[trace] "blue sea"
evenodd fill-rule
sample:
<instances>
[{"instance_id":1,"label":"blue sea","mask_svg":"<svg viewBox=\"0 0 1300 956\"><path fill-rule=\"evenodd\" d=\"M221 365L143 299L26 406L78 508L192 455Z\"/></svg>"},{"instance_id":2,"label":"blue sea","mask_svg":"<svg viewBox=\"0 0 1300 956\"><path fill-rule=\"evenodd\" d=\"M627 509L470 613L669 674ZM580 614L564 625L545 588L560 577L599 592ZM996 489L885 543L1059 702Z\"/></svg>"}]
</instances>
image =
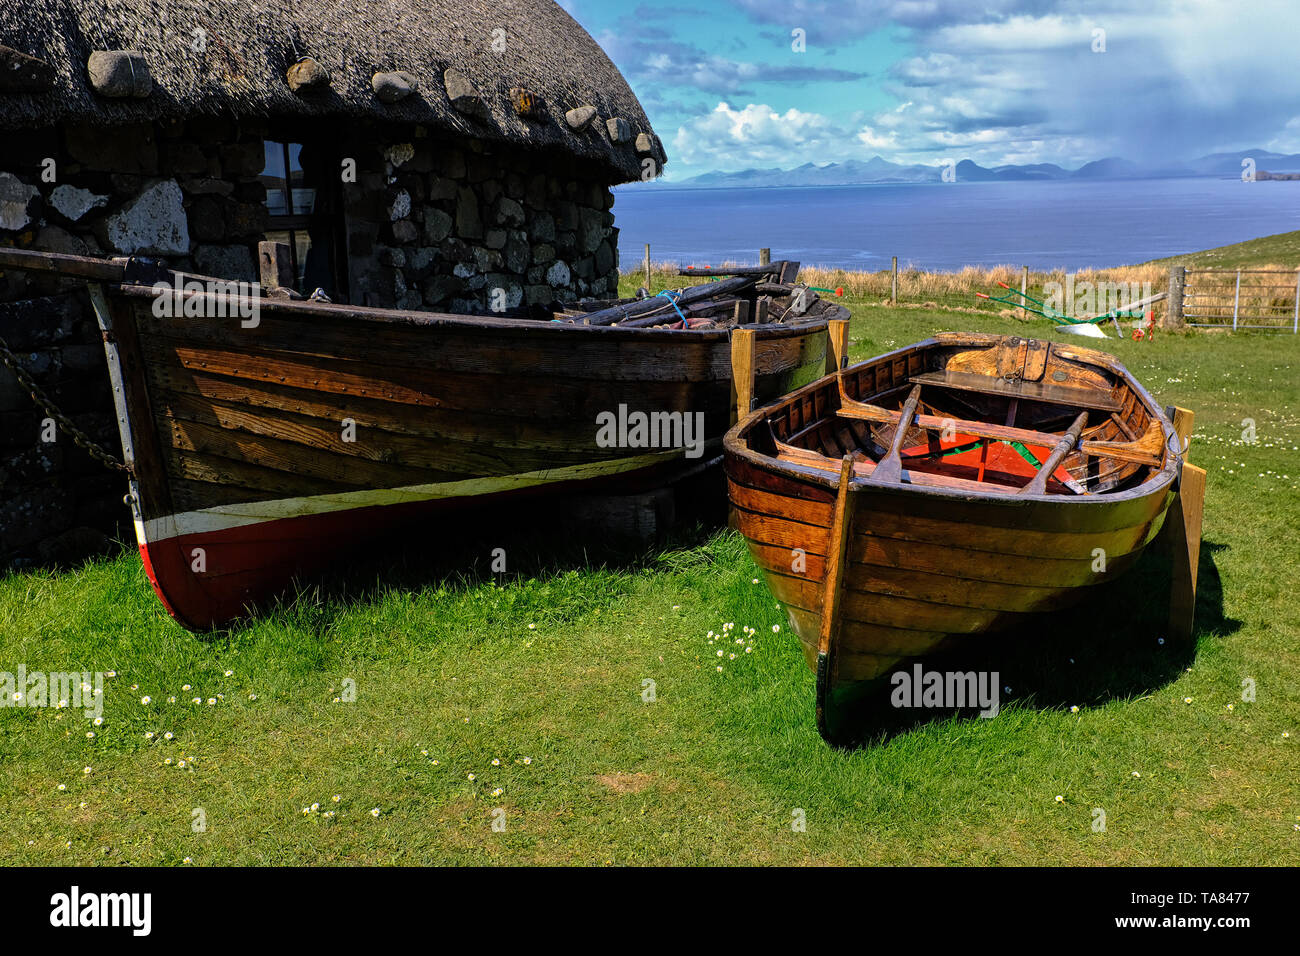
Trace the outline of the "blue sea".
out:
<instances>
[{"instance_id":1,"label":"blue sea","mask_svg":"<svg viewBox=\"0 0 1300 956\"><path fill-rule=\"evenodd\" d=\"M1185 178L1125 181L1044 181L1005 183L904 184L758 189L674 189L667 185L632 185L616 189L616 213L623 269L639 269L645 243L650 243L652 260L685 263L756 262L759 247L771 247L773 258L857 270L888 269L891 257L926 271L950 271L966 265L1023 264L1035 269L1106 267L1135 263L1300 228L1300 181L1242 182L1238 179Z\"/></svg>"}]
</instances>

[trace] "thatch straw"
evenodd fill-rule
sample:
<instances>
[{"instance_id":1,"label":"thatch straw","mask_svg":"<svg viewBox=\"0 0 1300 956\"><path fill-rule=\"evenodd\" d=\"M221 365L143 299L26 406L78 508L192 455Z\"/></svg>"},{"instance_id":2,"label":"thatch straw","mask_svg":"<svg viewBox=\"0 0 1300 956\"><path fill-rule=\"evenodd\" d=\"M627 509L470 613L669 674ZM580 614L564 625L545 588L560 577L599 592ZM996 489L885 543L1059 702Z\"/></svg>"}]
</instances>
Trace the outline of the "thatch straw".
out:
<instances>
[{"instance_id":1,"label":"thatch straw","mask_svg":"<svg viewBox=\"0 0 1300 956\"><path fill-rule=\"evenodd\" d=\"M358 117L422 124L451 133L554 149L601 162L611 169L611 183L640 177L641 160L630 143L612 145L605 130L605 118L624 117L635 134L652 131L644 112L621 74L589 35L553 2L533 0L6 0L0 4L0 43L49 62L58 74L54 91L46 93L0 93L0 128L19 129L73 122L110 126L184 116L231 113L239 117ZM96 49L141 51L156 84L151 95L141 100L108 100L93 93L85 70L90 53ZM443 84L443 73L449 66L469 77L491 114L478 121L453 110ZM297 95L286 84L286 72L302 55L317 59L332 75L328 91ZM370 85L373 73L398 70L409 72L419 79L418 93L393 105L381 104ZM524 87L539 97L546 110L538 121L521 118L510 108L509 89ZM564 111L587 104L597 107L598 119L577 133L564 124ZM505 52L492 49L496 30L505 30ZM196 35L204 38L206 52L194 51ZM662 146L655 138L656 159L663 163Z\"/></svg>"}]
</instances>

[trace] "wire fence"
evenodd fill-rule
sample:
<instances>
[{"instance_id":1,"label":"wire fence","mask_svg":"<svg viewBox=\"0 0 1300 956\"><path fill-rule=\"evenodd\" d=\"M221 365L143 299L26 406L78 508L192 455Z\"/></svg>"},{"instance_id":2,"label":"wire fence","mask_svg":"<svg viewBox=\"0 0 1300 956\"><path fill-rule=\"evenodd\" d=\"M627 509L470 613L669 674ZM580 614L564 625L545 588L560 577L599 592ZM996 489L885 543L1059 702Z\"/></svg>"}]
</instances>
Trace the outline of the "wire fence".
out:
<instances>
[{"instance_id":1,"label":"wire fence","mask_svg":"<svg viewBox=\"0 0 1300 956\"><path fill-rule=\"evenodd\" d=\"M798 282L817 288L824 296L842 296L858 306L878 306L992 314L1034 319L1039 317L1026 310L1020 292L1053 310L1074 319L1091 318L1166 291L1170 279L1167 268L1156 266L1131 266L1105 270L1031 270L1022 266L967 267L954 272L929 271L912 262L883 270L865 272L806 265L799 270ZM754 263L642 261L640 269L623 271L624 294L644 286L652 294L667 288L679 288L697 283L699 279L677 274L685 267L730 268ZM1143 317L1152 312L1158 324L1164 321L1166 305L1163 301L1142 307ZM994 296L981 299L977 293Z\"/></svg>"},{"instance_id":2,"label":"wire fence","mask_svg":"<svg viewBox=\"0 0 1300 956\"><path fill-rule=\"evenodd\" d=\"M1186 269L1183 280L1182 313L1186 325L1207 328L1256 329L1281 330L1300 334L1300 270L1268 269Z\"/></svg>"},{"instance_id":3,"label":"wire fence","mask_svg":"<svg viewBox=\"0 0 1300 956\"><path fill-rule=\"evenodd\" d=\"M889 269L865 272L806 265L800 269L798 282L817 288L823 295L849 298L858 306L879 306L993 314L1033 319L1035 306L1078 322L1141 303L1140 307L1120 321L1142 326L1152 319L1159 326L1288 331L1300 335L1300 269L1272 266L1236 269L1203 269L1178 266L1139 265L1097 270L1032 270L1024 266L967 267L956 271L929 271L912 262L900 265L896 257ZM696 284L700 278L678 274L685 267L729 268L753 263L652 262L648 245L639 270L623 272L624 295L640 286L652 293ZM760 250L759 261L766 261L768 250Z\"/></svg>"}]
</instances>

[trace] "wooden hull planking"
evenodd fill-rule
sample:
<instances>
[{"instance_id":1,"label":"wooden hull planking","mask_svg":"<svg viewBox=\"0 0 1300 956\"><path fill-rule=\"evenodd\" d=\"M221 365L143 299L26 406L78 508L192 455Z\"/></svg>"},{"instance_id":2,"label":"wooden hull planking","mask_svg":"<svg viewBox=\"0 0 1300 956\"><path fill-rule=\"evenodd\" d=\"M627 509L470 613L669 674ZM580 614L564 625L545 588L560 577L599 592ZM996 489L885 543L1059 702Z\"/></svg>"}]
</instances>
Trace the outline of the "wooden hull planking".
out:
<instances>
[{"instance_id":1,"label":"wooden hull planking","mask_svg":"<svg viewBox=\"0 0 1300 956\"><path fill-rule=\"evenodd\" d=\"M717 458L732 414L731 364L727 330L671 331L539 322L535 320L403 313L262 299L259 320L158 317L149 287L125 285L94 294L111 364L121 367L115 383L124 448L136 474L130 497L144 566L163 605L184 625L198 630L220 626L284 592L295 577L329 566L367 540L421 518L502 498L569 492L631 493L661 487ZM826 368L827 319L845 312L833 306L820 318L756 328L754 387L756 401L768 401L822 375ZM598 442L597 416L621 409L679 416L628 448ZM703 434L687 432L685 415L702 422Z\"/></svg>"}]
</instances>

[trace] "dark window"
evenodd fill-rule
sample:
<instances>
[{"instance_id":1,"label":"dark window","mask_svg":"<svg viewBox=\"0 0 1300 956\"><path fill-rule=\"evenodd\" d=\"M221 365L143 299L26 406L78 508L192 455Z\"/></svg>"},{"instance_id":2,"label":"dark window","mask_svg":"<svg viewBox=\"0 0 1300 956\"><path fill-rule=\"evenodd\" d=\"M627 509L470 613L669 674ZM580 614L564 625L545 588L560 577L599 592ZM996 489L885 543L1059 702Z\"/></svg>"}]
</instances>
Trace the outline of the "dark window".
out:
<instances>
[{"instance_id":1,"label":"dark window","mask_svg":"<svg viewBox=\"0 0 1300 956\"><path fill-rule=\"evenodd\" d=\"M290 250L297 291L308 295L320 287L336 302L345 299L343 280L346 272L335 258L343 246L340 237L343 226L337 189L332 186L339 178L327 175L328 160L323 151L297 143L265 141L265 167L260 177L266 189L266 203L269 214L266 240L286 243Z\"/></svg>"}]
</instances>

